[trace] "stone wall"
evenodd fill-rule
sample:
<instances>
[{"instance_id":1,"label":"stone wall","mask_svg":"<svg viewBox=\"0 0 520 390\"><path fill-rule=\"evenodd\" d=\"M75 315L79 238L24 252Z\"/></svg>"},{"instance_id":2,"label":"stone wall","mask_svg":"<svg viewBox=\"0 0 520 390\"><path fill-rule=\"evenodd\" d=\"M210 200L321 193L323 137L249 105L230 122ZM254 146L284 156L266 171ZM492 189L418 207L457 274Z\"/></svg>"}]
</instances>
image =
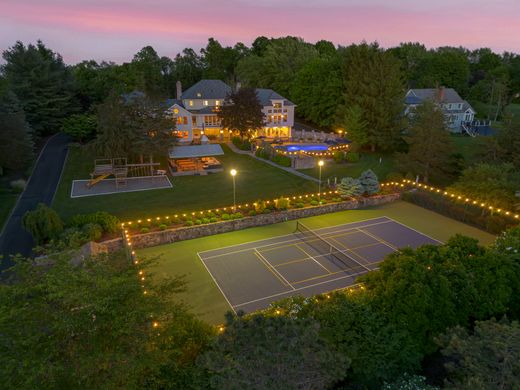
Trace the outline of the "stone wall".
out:
<instances>
[{"instance_id":1,"label":"stone wall","mask_svg":"<svg viewBox=\"0 0 520 390\"><path fill-rule=\"evenodd\" d=\"M257 215L252 217L247 217L240 219L188 227L183 227L161 231L132 235L132 242L133 248L143 248L161 245L169 243L202 237L239 230L278 223L286 221L315 216L335 212L379 205L395 201L400 198L400 194L391 194L346 201L319 206L302 208ZM100 243L106 247L108 251L115 251L122 247L122 239L114 239Z\"/></svg>"}]
</instances>

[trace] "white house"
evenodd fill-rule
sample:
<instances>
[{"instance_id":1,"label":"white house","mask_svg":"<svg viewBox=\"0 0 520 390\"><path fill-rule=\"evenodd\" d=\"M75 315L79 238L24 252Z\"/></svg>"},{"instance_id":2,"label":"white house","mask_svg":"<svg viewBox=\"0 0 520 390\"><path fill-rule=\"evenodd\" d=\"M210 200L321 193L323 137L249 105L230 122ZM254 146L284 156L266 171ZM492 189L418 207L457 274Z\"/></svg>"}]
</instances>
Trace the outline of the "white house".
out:
<instances>
[{"instance_id":1,"label":"white house","mask_svg":"<svg viewBox=\"0 0 520 390\"><path fill-rule=\"evenodd\" d=\"M413 108L427 100L431 100L437 103L443 111L445 118L447 127L453 132L461 132L473 123L474 119L476 113L469 103L461 98L459 94L452 88L448 88L440 87L441 88L418 89L411 89L406 93L405 100L405 114L408 115Z\"/></svg>"},{"instance_id":2,"label":"white house","mask_svg":"<svg viewBox=\"0 0 520 390\"><path fill-rule=\"evenodd\" d=\"M189 142L199 139L204 133L208 138L227 139L232 135L227 129L222 128L216 112L219 106L223 104L226 97L232 91L230 87L220 80L202 80L183 92L181 82L177 81L177 99L171 99L166 102L175 121L177 134L181 142ZM263 107L264 119L264 125L262 129L254 132L253 136L264 136L268 138L290 138L293 125L295 104L270 89L256 89L257 96Z\"/></svg>"}]
</instances>

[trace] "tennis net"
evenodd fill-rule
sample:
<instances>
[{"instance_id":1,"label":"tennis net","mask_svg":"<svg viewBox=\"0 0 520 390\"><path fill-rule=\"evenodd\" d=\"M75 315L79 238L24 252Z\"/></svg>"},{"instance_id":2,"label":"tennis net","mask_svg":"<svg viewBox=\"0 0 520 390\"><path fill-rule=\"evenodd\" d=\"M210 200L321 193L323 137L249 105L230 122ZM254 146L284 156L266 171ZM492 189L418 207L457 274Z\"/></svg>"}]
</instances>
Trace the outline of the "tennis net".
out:
<instances>
[{"instance_id":1,"label":"tennis net","mask_svg":"<svg viewBox=\"0 0 520 390\"><path fill-rule=\"evenodd\" d=\"M297 222L296 230L301 234L301 240L321 254L330 256L331 260L336 260L340 262L350 271L354 273L370 271L370 269L342 251L323 237L303 224L299 221Z\"/></svg>"}]
</instances>

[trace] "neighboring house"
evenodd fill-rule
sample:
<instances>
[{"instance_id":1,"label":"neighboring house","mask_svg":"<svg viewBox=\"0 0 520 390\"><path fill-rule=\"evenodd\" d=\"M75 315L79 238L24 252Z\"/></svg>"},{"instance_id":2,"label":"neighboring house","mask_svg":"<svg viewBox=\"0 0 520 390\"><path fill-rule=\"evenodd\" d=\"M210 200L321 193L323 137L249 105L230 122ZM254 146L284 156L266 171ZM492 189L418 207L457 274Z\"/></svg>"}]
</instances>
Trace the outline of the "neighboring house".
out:
<instances>
[{"instance_id":1,"label":"neighboring house","mask_svg":"<svg viewBox=\"0 0 520 390\"><path fill-rule=\"evenodd\" d=\"M462 132L473 125L474 119L476 112L467 101L463 100L453 88L449 88L439 87L441 88L417 89L410 89L405 96L405 114L408 115L413 108L427 100L431 100L437 103L443 111L447 127L453 132Z\"/></svg>"},{"instance_id":2,"label":"neighboring house","mask_svg":"<svg viewBox=\"0 0 520 390\"><path fill-rule=\"evenodd\" d=\"M166 102L175 121L177 134L181 142L189 142L199 139L204 134L209 138L229 139L232 132L222 128L217 113L218 108L232 91L230 87L220 80L202 80L183 92L181 82L177 81L177 99L171 99ZM253 136L263 136L267 138L290 138L294 120L294 112L295 104L286 99L270 89L256 89L258 99L263 107L262 111L265 117L263 128L254 132Z\"/></svg>"}]
</instances>

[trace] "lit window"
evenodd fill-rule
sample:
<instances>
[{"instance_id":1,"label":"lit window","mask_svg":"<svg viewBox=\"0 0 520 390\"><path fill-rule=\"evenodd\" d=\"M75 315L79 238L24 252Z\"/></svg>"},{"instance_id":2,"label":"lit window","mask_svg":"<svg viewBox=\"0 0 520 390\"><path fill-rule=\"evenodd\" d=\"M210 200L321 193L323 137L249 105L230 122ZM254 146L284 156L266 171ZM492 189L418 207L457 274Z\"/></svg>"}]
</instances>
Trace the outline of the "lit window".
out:
<instances>
[{"instance_id":1,"label":"lit window","mask_svg":"<svg viewBox=\"0 0 520 390\"><path fill-rule=\"evenodd\" d=\"M219 106L220 105L220 101L218 100L215 101L216 106Z\"/></svg>"},{"instance_id":2,"label":"lit window","mask_svg":"<svg viewBox=\"0 0 520 390\"><path fill-rule=\"evenodd\" d=\"M174 114L178 114L179 112L180 111L176 108L173 109Z\"/></svg>"},{"instance_id":3,"label":"lit window","mask_svg":"<svg viewBox=\"0 0 520 390\"><path fill-rule=\"evenodd\" d=\"M208 101L206 100L204 100L204 105L207 106L208 106Z\"/></svg>"},{"instance_id":4,"label":"lit window","mask_svg":"<svg viewBox=\"0 0 520 390\"><path fill-rule=\"evenodd\" d=\"M189 106L193 106L193 100L190 100L189 102Z\"/></svg>"},{"instance_id":5,"label":"lit window","mask_svg":"<svg viewBox=\"0 0 520 390\"><path fill-rule=\"evenodd\" d=\"M201 93L199 91L197 94L197 97L201 97Z\"/></svg>"}]
</instances>

